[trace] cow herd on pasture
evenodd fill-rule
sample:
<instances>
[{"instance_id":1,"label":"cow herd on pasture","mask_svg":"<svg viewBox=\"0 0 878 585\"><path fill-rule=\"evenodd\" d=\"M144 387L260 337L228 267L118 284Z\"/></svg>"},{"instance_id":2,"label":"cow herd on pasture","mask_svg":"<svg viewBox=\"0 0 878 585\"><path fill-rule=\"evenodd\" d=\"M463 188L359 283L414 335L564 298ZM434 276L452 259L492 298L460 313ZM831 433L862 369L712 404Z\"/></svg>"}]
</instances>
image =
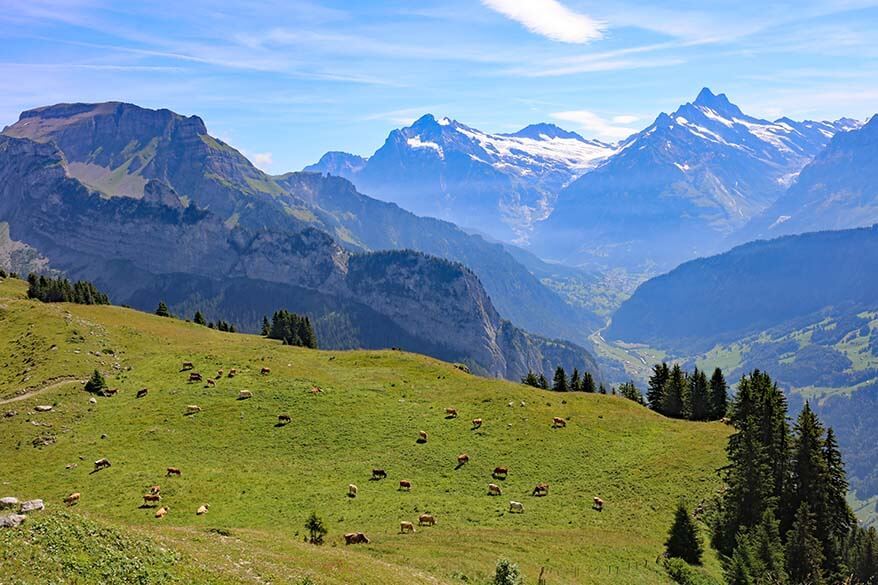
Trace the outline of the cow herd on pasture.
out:
<instances>
[{"instance_id":1,"label":"cow herd on pasture","mask_svg":"<svg viewBox=\"0 0 878 585\"><path fill-rule=\"evenodd\" d=\"M160 485L153 485L142 495L143 503L142 507L157 507L162 500ZM203 382L204 378L201 373L195 371L193 362L183 362L181 372L189 372L188 377L189 382ZM345 544L358 544L371 542L363 532L355 532L344 534ZM238 373L237 369L231 368L226 375L222 369L218 371L216 376L207 380L207 386L212 387L225 375L229 378L234 378ZM506 466L496 466L491 474L492 480L506 480L510 469ZM533 488L531 495L535 497L546 497L549 492L549 483L540 482ZM418 518L418 526L435 526L436 521L435 515L423 512ZM520 514L525 512L524 504L510 499L508 512ZM386 479L388 475L386 470L381 468L373 468L370 479L374 481ZM111 467L110 461L104 457L95 461L93 473ZM487 496L502 496L502 487L496 483L488 483ZM412 533L416 531L414 522L400 521L400 534ZM78 491L64 498L64 503L69 506L79 503L81 495ZM412 480L402 479L398 483L398 490L407 492L412 490ZM552 428L566 428L567 422L564 418L555 416L552 420ZM457 458L457 469L470 462L470 456L466 453L461 453ZM182 477L182 471L175 467L166 467L166 477ZM292 418L287 414L278 414L278 422L276 426L283 426L292 422ZM168 514L171 509L164 504L155 511L155 518L162 518ZM453 407L447 407L445 411L445 419L456 419L459 411ZM349 498L357 498L359 493L358 487L354 484L349 484L347 494ZM201 408L195 404L186 406L185 415L193 415L201 412ZM596 495L593 499L593 510L603 511L604 501ZM242 400L253 398L253 393L248 390L240 390L237 399ZM418 433L417 443L427 443L430 438L426 430ZM483 418L473 418L471 430L481 429L483 423ZM203 504L195 512L199 516L208 512L210 504ZM138 399L146 397L150 391L144 387L135 394ZM271 374L270 367L261 367L260 374L264 376ZM310 388L310 393L316 394L323 391L317 386ZM521 407L525 406L525 401L520 401ZM513 406L515 402L510 402L509 407Z\"/></svg>"}]
</instances>

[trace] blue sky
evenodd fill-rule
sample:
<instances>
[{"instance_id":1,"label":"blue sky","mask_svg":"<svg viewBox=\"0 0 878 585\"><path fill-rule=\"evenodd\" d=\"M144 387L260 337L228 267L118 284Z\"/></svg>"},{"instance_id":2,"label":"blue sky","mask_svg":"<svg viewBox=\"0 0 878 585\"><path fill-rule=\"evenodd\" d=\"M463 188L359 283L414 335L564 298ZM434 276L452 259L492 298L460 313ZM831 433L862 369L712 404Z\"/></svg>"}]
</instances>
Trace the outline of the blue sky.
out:
<instances>
[{"instance_id":1,"label":"blue sky","mask_svg":"<svg viewBox=\"0 0 878 585\"><path fill-rule=\"evenodd\" d=\"M390 1L270 0L113 2L109 0L0 0L0 126L13 122L24 109L57 102L121 100L203 116L211 133L239 148L265 170L278 173L298 169L334 148L368 155L381 144L390 130L431 111L488 131L513 131L529 123L551 121L589 137L616 140L649 124L657 114L692 100L703 85L727 94L747 112L765 117L832 119L844 116L864 118L878 111L878 0L704 1L682 0L661 3L637 0L492 0Z\"/></svg>"}]
</instances>

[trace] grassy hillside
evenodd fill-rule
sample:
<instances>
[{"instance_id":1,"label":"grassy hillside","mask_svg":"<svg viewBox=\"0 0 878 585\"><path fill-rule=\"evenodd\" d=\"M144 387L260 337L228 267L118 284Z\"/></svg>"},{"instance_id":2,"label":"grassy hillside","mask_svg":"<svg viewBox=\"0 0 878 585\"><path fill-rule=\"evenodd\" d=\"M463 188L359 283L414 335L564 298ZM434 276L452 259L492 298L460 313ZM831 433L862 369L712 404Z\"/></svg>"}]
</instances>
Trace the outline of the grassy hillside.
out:
<instances>
[{"instance_id":1,"label":"grassy hillside","mask_svg":"<svg viewBox=\"0 0 878 585\"><path fill-rule=\"evenodd\" d=\"M512 383L473 377L434 359L391 351L318 351L287 347L255 336L226 334L121 308L37 303L26 299L23 281L0 281L0 412L17 411L17 416L0 417L0 450L3 460L0 495L46 499L46 517L30 521L52 523L52 538L64 540L64 527L98 543L84 548L78 560L101 550L102 529L132 540L168 552L146 555L156 564L154 576L137 582L297 583L309 575L317 584L481 583L501 556L520 563L530 583L545 565L549 583L668 583L655 562L680 497L694 503L718 490L727 426L666 420L631 402L614 396L552 394ZM76 573L76 563L56 562L43 577L37 569L22 570L24 531L0 556L0 582L41 583ZM97 367L120 393L91 405L81 382ZM239 376L219 380L215 389L187 381L181 362L190 361L205 375L237 367ZM304 544L304 521L313 510L323 518L330 532L323 548ZM153 509L141 509L141 493L159 483L169 516L156 521ZM437 516L437 526L420 528L415 535L398 535L400 520L414 521L425 510ZM492 468L510 466L501 497L486 496ZM341 536L348 531L365 531L372 544L345 547ZM82 502L67 514L59 512L63 496L81 491ZM125 582L94 569L82 582ZM551 484L548 498L529 496L537 481ZM32 555L52 554L50 538L30 547ZM525 514L508 514L510 498L525 503ZM93 461L107 457L113 467L92 474ZM371 467L386 468L387 480L369 481ZM567 418L567 429L551 429L553 415ZM603 513L590 509L593 495L606 501ZM448 421L444 415L446 406L456 407L462 416ZM457 454L467 452L472 460L455 470ZM182 469L182 477L164 478L168 465ZM411 493L396 490L400 479L412 481ZM275 426L280 413L291 415L291 425ZM348 483L358 484L359 497L347 498ZM708 554L707 571L719 572L717 560ZM202 413L184 416L188 404L200 405ZM416 444L419 429L430 433L427 444ZM55 405L51 413L34 412L35 405ZM210 503L210 513L196 517L196 507ZM254 392L251 400L235 400L243 389ZM471 430L471 418L484 418L481 429ZM134 393L145 386L150 394L138 400Z\"/></svg>"}]
</instances>

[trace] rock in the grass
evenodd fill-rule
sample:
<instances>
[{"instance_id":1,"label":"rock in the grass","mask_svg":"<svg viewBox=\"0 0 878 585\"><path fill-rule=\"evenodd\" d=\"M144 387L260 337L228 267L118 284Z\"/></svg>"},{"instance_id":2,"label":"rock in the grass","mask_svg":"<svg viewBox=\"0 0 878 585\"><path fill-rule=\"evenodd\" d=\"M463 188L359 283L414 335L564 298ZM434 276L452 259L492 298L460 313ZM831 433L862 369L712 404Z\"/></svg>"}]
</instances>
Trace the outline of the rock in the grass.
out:
<instances>
[{"instance_id":1,"label":"rock in the grass","mask_svg":"<svg viewBox=\"0 0 878 585\"><path fill-rule=\"evenodd\" d=\"M35 511L39 511L44 509L44 503L42 499L36 499L22 502L19 512L23 514L29 513Z\"/></svg>"},{"instance_id":2,"label":"rock in the grass","mask_svg":"<svg viewBox=\"0 0 878 585\"><path fill-rule=\"evenodd\" d=\"M38 405L34 407L34 408L36 412L48 412L52 410L54 406L50 405Z\"/></svg>"},{"instance_id":3,"label":"rock in the grass","mask_svg":"<svg viewBox=\"0 0 878 585\"><path fill-rule=\"evenodd\" d=\"M97 402L96 398L93 397L89 399L89 403L92 404L96 404Z\"/></svg>"},{"instance_id":4,"label":"rock in the grass","mask_svg":"<svg viewBox=\"0 0 878 585\"><path fill-rule=\"evenodd\" d=\"M4 417L9 418L16 416L18 414L17 411L13 410L9 411L7 411L4 413Z\"/></svg>"},{"instance_id":5,"label":"rock in the grass","mask_svg":"<svg viewBox=\"0 0 878 585\"><path fill-rule=\"evenodd\" d=\"M11 514L13 515L4 516L0 517L0 528L14 528L19 526L26 520L26 516L18 514Z\"/></svg>"},{"instance_id":6,"label":"rock in the grass","mask_svg":"<svg viewBox=\"0 0 878 585\"><path fill-rule=\"evenodd\" d=\"M13 509L17 507L19 503L18 499L14 497L4 497L0 499L0 510Z\"/></svg>"}]
</instances>

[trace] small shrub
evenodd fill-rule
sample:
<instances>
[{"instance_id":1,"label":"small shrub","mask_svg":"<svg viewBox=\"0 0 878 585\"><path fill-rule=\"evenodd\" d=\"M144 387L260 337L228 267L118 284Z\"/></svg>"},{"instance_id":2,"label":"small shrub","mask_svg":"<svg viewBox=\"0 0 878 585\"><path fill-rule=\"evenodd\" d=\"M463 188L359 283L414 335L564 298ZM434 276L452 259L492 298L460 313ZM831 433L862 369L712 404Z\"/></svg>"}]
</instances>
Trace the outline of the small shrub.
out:
<instances>
[{"instance_id":1,"label":"small shrub","mask_svg":"<svg viewBox=\"0 0 878 585\"><path fill-rule=\"evenodd\" d=\"M523 585L523 580L520 574L518 565L506 559L500 559L497 563L493 580L491 585Z\"/></svg>"},{"instance_id":2,"label":"small shrub","mask_svg":"<svg viewBox=\"0 0 878 585\"><path fill-rule=\"evenodd\" d=\"M92 393L100 393L107 388L107 384L102 374L96 369L93 373L91 377L88 381L85 386L85 390Z\"/></svg>"},{"instance_id":3,"label":"small shrub","mask_svg":"<svg viewBox=\"0 0 878 585\"><path fill-rule=\"evenodd\" d=\"M308 541L312 544L319 545L323 544L325 535L327 534L327 530L324 525L323 521L316 514L316 512L312 512L305 525L305 527L309 534Z\"/></svg>"},{"instance_id":4,"label":"small shrub","mask_svg":"<svg viewBox=\"0 0 878 585\"><path fill-rule=\"evenodd\" d=\"M716 580L679 558L671 558L666 561L665 567L668 574L672 580L680 585L720 585Z\"/></svg>"}]
</instances>

